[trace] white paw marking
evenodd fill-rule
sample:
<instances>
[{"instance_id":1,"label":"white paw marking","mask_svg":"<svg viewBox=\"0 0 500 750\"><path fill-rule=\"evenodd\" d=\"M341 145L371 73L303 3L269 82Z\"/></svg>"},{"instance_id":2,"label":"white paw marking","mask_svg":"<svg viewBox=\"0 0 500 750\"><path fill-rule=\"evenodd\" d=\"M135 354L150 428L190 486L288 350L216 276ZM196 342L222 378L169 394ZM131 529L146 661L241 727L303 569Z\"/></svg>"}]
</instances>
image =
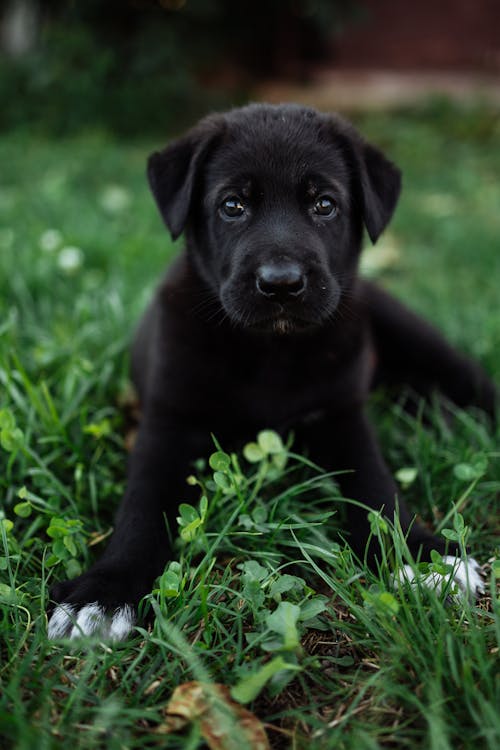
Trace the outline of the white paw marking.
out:
<instances>
[{"instance_id":1,"label":"white paw marking","mask_svg":"<svg viewBox=\"0 0 500 750\"><path fill-rule=\"evenodd\" d=\"M107 615L103 606L96 602L83 606L79 611L75 605L63 603L57 606L49 621L48 628L48 636L51 640L63 638L68 638L74 640L82 637L95 635L104 640L119 641L125 639L132 629L135 622L135 616L132 608L128 604L118 608L111 615Z\"/></svg>"},{"instance_id":2,"label":"white paw marking","mask_svg":"<svg viewBox=\"0 0 500 750\"><path fill-rule=\"evenodd\" d=\"M454 582L456 582L464 595L474 599L480 594L485 593L485 587L483 579L481 575L481 568L478 562L472 557L468 557L466 561L454 556L444 556L443 560L445 564L452 565L454 569L452 574Z\"/></svg>"},{"instance_id":3,"label":"white paw marking","mask_svg":"<svg viewBox=\"0 0 500 750\"><path fill-rule=\"evenodd\" d=\"M466 600L474 601L485 590L480 567L477 561L472 556L464 560L455 556L446 555L442 559L444 564L452 566L453 570L445 574L434 572L423 574L414 571L410 565L404 565L397 573L394 578L395 588L408 583L413 586L417 585L417 579L428 588L433 589L439 594L446 589L450 598L461 601Z\"/></svg>"},{"instance_id":4,"label":"white paw marking","mask_svg":"<svg viewBox=\"0 0 500 750\"><path fill-rule=\"evenodd\" d=\"M104 609L96 602L83 607L79 611L69 636L72 639L82 636L99 634L106 622Z\"/></svg>"},{"instance_id":5,"label":"white paw marking","mask_svg":"<svg viewBox=\"0 0 500 750\"><path fill-rule=\"evenodd\" d=\"M61 638L65 636L66 632L75 618L75 609L72 605L66 604L61 604L56 608L51 617L48 626L48 636L50 640Z\"/></svg>"},{"instance_id":6,"label":"white paw marking","mask_svg":"<svg viewBox=\"0 0 500 750\"><path fill-rule=\"evenodd\" d=\"M132 609L129 605L125 605L117 610L115 612L111 622L109 633L111 640L115 641L124 640L130 632L135 622L135 616Z\"/></svg>"}]
</instances>

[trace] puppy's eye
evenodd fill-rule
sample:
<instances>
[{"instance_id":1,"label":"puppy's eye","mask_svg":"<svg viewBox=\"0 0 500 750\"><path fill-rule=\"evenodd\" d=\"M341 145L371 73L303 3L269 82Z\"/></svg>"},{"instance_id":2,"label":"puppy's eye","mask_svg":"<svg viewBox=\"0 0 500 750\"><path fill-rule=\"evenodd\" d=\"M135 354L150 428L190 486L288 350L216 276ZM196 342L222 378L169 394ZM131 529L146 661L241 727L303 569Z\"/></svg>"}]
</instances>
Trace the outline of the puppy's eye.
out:
<instances>
[{"instance_id":1,"label":"puppy's eye","mask_svg":"<svg viewBox=\"0 0 500 750\"><path fill-rule=\"evenodd\" d=\"M313 212L317 215L324 217L331 217L335 216L338 212L338 206L334 199L327 195L323 195L318 198L314 203Z\"/></svg>"},{"instance_id":2,"label":"puppy's eye","mask_svg":"<svg viewBox=\"0 0 500 750\"><path fill-rule=\"evenodd\" d=\"M224 217L233 219L241 217L245 212L245 208L240 199L236 196L230 196L223 201L220 207L220 209Z\"/></svg>"}]
</instances>

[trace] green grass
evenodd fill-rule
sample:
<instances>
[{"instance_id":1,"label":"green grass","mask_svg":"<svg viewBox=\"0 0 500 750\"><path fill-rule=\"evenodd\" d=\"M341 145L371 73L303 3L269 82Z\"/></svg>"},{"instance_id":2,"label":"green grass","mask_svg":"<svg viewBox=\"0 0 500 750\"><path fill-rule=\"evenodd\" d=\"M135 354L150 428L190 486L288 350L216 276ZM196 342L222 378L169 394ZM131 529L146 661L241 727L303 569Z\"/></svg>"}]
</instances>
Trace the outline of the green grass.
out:
<instances>
[{"instance_id":1,"label":"green grass","mask_svg":"<svg viewBox=\"0 0 500 750\"><path fill-rule=\"evenodd\" d=\"M184 510L184 523L203 517L191 541L179 540L178 565L168 568L148 604L159 612L155 627L114 648L100 642L47 643L45 610L49 583L84 568L103 548L124 483L128 340L164 265L174 252L148 193L144 175L145 157L159 142L118 142L99 133L50 142L12 133L0 142L0 483L4 520L0 527L0 737L12 748L92 748L197 747L201 742L196 724L184 734L160 735L164 707L176 685L194 679L226 683L266 725L273 747L371 748L498 748L500 741L498 665L500 610L496 591L500 478L498 438L478 414L457 411L453 430L435 413L426 427L377 394L370 406L392 469L416 468L416 476L405 491L411 506L436 527L454 528L460 517L448 511L456 506L468 527L468 542L485 567L489 593L476 605L464 609L445 606L436 594L420 589L393 592L387 565L375 576L354 562L338 533L342 504L331 481L288 450L285 467L274 466L270 455L255 463L223 459L215 481L211 466L199 466L208 503L206 511ZM460 111L438 105L413 114L371 115L361 119L362 130L385 148L403 169L405 189L395 220L379 248L366 250L382 283L440 326L452 341L481 360L493 377L500 381L500 308L498 301L500 212L500 121L487 110ZM398 533L375 526L375 531L393 540L396 559L402 559L404 547Z\"/></svg>"}]
</instances>

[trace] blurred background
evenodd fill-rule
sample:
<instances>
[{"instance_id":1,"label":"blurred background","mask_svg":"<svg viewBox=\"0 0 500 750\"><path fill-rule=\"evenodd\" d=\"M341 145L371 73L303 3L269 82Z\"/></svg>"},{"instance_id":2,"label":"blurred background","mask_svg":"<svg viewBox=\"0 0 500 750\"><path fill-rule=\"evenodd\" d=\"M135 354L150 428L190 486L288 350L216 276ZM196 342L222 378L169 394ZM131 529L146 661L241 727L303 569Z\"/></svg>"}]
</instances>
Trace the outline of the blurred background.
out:
<instances>
[{"instance_id":1,"label":"blurred background","mask_svg":"<svg viewBox=\"0 0 500 750\"><path fill-rule=\"evenodd\" d=\"M433 93L461 100L478 97L500 104L500 3L496 0L422 0L417 3L403 3L396 0L240 0L94 0L3 0L0 7L0 129L28 126L42 132L65 134L88 127L103 127L121 135L176 132L208 110L236 104L252 98L273 100L294 99L326 108L351 110L412 104Z\"/></svg>"}]
</instances>

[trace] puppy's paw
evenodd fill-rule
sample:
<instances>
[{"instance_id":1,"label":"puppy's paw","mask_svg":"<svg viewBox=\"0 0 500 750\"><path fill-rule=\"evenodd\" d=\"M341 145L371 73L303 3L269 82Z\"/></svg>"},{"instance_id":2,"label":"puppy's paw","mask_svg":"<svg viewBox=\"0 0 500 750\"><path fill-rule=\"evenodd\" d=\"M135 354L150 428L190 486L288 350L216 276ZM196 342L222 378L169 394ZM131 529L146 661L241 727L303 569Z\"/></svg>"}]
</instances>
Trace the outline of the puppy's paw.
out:
<instances>
[{"instance_id":1,"label":"puppy's paw","mask_svg":"<svg viewBox=\"0 0 500 750\"><path fill-rule=\"evenodd\" d=\"M91 636L105 640L118 641L125 639L132 630L136 620L136 608L143 591L139 589L137 580L126 571L94 569L75 579L57 584L51 589L50 596L51 600L56 603L49 617L48 630L49 639L69 638L74 639Z\"/></svg>"},{"instance_id":2,"label":"puppy's paw","mask_svg":"<svg viewBox=\"0 0 500 750\"><path fill-rule=\"evenodd\" d=\"M426 587L435 591L439 594L446 590L447 597L453 601L474 601L485 592L484 582L481 575L481 569L478 562L470 556L465 560L455 556L446 555L442 559L443 564L451 569L444 573L431 570L425 573L418 573L409 565L405 565L394 574L393 582L396 589L407 583L415 587L419 582Z\"/></svg>"},{"instance_id":3,"label":"puppy's paw","mask_svg":"<svg viewBox=\"0 0 500 750\"><path fill-rule=\"evenodd\" d=\"M130 633L134 625L136 617L133 608L127 604L118 607L112 612L108 613L103 605L97 601L80 606L64 602L56 606L49 620L48 627L48 637L52 640L63 638L75 639L87 636L94 636L104 640L119 641L124 640Z\"/></svg>"}]
</instances>

